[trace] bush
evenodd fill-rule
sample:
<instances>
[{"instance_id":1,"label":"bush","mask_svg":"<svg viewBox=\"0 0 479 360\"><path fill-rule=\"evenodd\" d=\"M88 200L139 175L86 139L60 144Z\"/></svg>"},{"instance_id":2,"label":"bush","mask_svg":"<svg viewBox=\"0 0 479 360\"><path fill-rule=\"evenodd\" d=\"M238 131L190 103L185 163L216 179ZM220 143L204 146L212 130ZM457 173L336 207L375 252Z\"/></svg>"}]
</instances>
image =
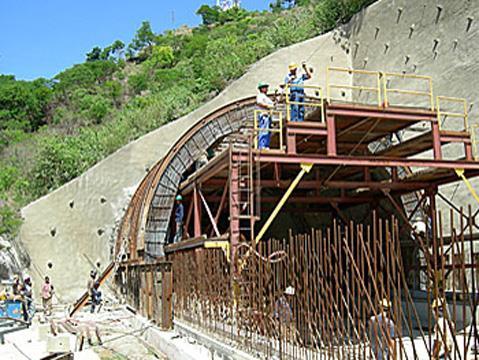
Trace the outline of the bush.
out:
<instances>
[{"instance_id":1,"label":"bush","mask_svg":"<svg viewBox=\"0 0 479 360\"><path fill-rule=\"evenodd\" d=\"M81 108L85 117L88 119L93 120L94 123L97 124L101 122L111 110L111 105L109 101L100 95L86 95L81 102Z\"/></svg>"},{"instance_id":2,"label":"bush","mask_svg":"<svg viewBox=\"0 0 479 360\"><path fill-rule=\"evenodd\" d=\"M140 94L140 93L148 88L149 80L149 78L147 74L142 72L142 73L131 75L128 79L128 84L129 88L133 91L134 94Z\"/></svg>"},{"instance_id":3,"label":"bush","mask_svg":"<svg viewBox=\"0 0 479 360\"><path fill-rule=\"evenodd\" d=\"M173 63L174 59L173 50L170 46L153 46L151 50L151 54L145 64L149 69L156 68L161 68L170 67Z\"/></svg>"},{"instance_id":4,"label":"bush","mask_svg":"<svg viewBox=\"0 0 479 360\"><path fill-rule=\"evenodd\" d=\"M65 96L70 95L75 89L82 88L87 89L93 86L101 85L110 78L119 67L114 61L104 61L101 60L97 61L93 61L87 62L73 66L73 67L62 72L55 77L56 82L54 86L55 93Z\"/></svg>"}]
</instances>

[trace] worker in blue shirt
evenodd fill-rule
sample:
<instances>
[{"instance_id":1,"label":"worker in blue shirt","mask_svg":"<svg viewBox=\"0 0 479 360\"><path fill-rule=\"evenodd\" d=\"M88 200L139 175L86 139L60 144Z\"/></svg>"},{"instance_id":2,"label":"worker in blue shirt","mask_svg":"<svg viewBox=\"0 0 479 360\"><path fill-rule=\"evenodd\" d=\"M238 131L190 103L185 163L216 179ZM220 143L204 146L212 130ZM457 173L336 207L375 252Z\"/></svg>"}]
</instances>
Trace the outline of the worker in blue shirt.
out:
<instances>
[{"instance_id":1,"label":"worker in blue shirt","mask_svg":"<svg viewBox=\"0 0 479 360\"><path fill-rule=\"evenodd\" d=\"M176 197L175 216L176 230L175 235L172 243L176 243L182 240L183 232L184 207L182 203L182 199L183 200L181 195L177 195Z\"/></svg>"},{"instance_id":2,"label":"worker in blue shirt","mask_svg":"<svg viewBox=\"0 0 479 360\"><path fill-rule=\"evenodd\" d=\"M305 101L304 81L311 79L312 76L310 71L307 67L306 63L302 62L302 67L304 71L302 75L297 74L298 68L297 64L293 63L289 65L289 72L285 79L285 84L289 86L289 100L294 103L290 105L290 121L304 121L305 109L304 105L299 104Z\"/></svg>"},{"instance_id":3,"label":"worker in blue shirt","mask_svg":"<svg viewBox=\"0 0 479 360\"><path fill-rule=\"evenodd\" d=\"M269 149L270 145L271 135L271 125L272 121L270 109L271 111L274 107L274 102L267 96L269 84L261 81L258 85L258 90L259 92L257 96L256 103L257 109L261 111L257 114L259 115L257 120L259 129L258 134L258 149Z\"/></svg>"}]
</instances>

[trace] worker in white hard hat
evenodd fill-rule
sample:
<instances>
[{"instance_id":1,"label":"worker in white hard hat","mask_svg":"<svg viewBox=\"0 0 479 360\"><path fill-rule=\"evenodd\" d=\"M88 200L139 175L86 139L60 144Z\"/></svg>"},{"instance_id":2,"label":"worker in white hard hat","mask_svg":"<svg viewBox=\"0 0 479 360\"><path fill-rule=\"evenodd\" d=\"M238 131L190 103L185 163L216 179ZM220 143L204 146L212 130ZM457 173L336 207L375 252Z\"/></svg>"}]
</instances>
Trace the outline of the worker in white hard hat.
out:
<instances>
[{"instance_id":1,"label":"worker in white hard hat","mask_svg":"<svg viewBox=\"0 0 479 360\"><path fill-rule=\"evenodd\" d=\"M447 305L445 299L442 297L436 297L433 301L431 307L434 316L436 320L434 330L434 341L432 359L447 359L451 357L453 353L453 340L454 324L450 321L450 317L447 311Z\"/></svg>"},{"instance_id":2,"label":"worker in white hard hat","mask_svg":"<svg viewBox=\"0 0 479 360\"><path fill-rule=\"evenodd\" d=\"M280 338L287 339L293 341L296 335L293 313L291 304L293 301L295 294L295 288L292 286L288 286L275 302L274 317L278 325L277 330L279 333Z\"/></svg>"},{"instance_id":3,"label":"worker in white hard hat","mask_svg":"<svg viewBox=\"0 0 479 360\"><path fill-rule=\"evenodd\" d=\"M302 65L304 72L303 74L298 74L298 65L294 63L290 64L288 68L289 72L285 79L285 84L289 86L289 100L292 102L290 106L290 121L303 121L305 113L305 108L302 104L305 100L304 81L311 79L312 75L305 62L303 62Z\"/></svg>"},{"instance_id":4,"label":"worker in white hard hat","mask_svg":"<svg viewBox=\"0 0 479 360\"><path fill-rule=\"evenodd\" d=\"M176 204L175 205L175 220L176 228L175 235L173 239L173 243L176 243L182 240L183 234L183 227L184 211L184 207L182 201L183 200L182 195L178 194L175 199Z\"/></svg>"},{"instance_id":5,"label":"worker in white hard hat","mask_svg":"<svg viewBox=\"0 0 479 360\"><path fill-rule=\"evenodd\" d=\"M258 87L259 92L257 96L256 103L258 110L263 110L257 114L259 115L257 119L259 131L258 134L258 149L269 149L270 145L271 137L271 129L272 120L271 113L268 111L274 109L274 104L272 100L267 96L269 85L265 82L259 82Z\"/></svg>"},{"instance_id":6,"label":"worker in white hard hat","mask_svg":"<svg viewBox=\"0 0 479 360\"><path fill-rule=\"evenodd\" d=\"M370 338L371 350L375 358L379 360L387 359L391 358L391 354L395 354L395 325L391 317L391 303L387 298L383 298L380 302L379 307L379 312L377 316L373 315L370 319L369 324Z\"/></svg>"}]
</instances>

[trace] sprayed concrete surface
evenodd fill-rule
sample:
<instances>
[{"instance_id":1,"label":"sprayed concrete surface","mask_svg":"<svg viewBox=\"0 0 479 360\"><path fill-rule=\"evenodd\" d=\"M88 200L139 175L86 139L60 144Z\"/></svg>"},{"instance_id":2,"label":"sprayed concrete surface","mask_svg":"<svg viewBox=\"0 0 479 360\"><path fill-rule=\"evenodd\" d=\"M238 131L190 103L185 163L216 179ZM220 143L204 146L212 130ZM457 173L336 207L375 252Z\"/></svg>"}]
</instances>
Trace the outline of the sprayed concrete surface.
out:
<instances>
[{"instance_id":1,"label":"sprayed concrete surface","mask_svg":"<svg viewBox=\"0 0 479 360\"><path fill-rule=\"evenodd\" d=\"M474 80L478 73L478 66L479 1L449 1L441 3L441 15L437 19L438 3L434 0L415 1L399 0L382 0L355 16L348 25L324 35L278 51L258 62L241 78L233 83L216 98L192 113L160 128L127 145L92 168L78 178L24 208L22 214L24 221L19 238L31 257L31 272L36 284L40 284L39 277L44 274L50 275L59 295L65 300L73 300L83 291L91 266L86 257L93 261L100 261L103 268L109 262L111 247L114 240L116 227L130 199L140 181L150 167L163 156L176 140L190 127L211 111L235 100L255 93L257 81L263 80L275 85L282 82L289 62L306 60L315 70L313 83L325 85L325 69L328 65L433 75L436 91L446 95L465 97L471 105L471 119L474 123L479 114L477 101L479 92ZM465 205L469 197L462 185L452 185L442 190L458 204ZM46 265L49 261L54 265L50 270ZM471 16L475 19L469 24ZM388 49L385 53L385 43Z\"/></svg>"}]
</instances>

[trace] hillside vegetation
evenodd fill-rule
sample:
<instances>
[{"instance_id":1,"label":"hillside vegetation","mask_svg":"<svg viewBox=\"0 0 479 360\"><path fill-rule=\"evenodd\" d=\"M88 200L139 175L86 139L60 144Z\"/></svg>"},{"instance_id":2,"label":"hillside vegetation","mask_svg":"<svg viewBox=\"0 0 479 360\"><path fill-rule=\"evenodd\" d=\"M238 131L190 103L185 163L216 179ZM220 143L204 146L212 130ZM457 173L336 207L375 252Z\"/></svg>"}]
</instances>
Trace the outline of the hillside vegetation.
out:
<instances>
[{"instance_id":1,"label":"hillside vegetation","mask_svg":"<svg viewBox=\"0 0 479 360\"><path fill-rule=\"evenodd\" d=\"M126 46L120 40L103 49L95 47L86 56L86 61L61 72L52 79L38 79L34 81L18 81L12 75L0 75L0 234L14 235L20 223L18 212L21 207L78 176L100 160L131 141L168 122L187 114L218 94L228 83L242 75L252 63L278 49L318 35L349 19L352 15L374 0L300 0L292 1L276 0L271 6L271 11L257 12L235 9L223 12L214 7L203 6L197 11L204 21L202 25L192 29L185 27L159 34L153 32L148 21L142 24L131 43Z\"/></svg>"}]
</instances>

